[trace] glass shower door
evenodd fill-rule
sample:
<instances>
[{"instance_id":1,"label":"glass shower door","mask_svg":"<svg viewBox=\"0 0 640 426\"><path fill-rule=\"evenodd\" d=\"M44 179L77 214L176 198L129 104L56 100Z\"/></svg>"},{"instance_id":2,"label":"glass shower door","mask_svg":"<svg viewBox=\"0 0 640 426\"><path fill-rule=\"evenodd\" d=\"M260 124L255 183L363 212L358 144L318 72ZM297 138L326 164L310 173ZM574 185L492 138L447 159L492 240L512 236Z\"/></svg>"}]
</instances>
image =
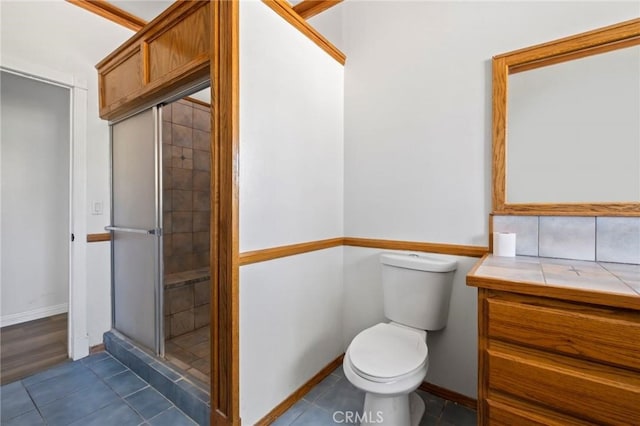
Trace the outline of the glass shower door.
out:
<instances>
[{"instance_id":1,"label":"glass shower door","mask_svg":"<svg viewBox=\"0 0 640 426\"><path fill-rule=\"evenodd\" d=\"M115 329L161 356L163 352L162 295L162 278L161 186L160 171L161 146L159 139L158 108L154 107L111 125L112 168L112 225L106 228L112 232L112 324Z\"/></svg>"}]
</instances>

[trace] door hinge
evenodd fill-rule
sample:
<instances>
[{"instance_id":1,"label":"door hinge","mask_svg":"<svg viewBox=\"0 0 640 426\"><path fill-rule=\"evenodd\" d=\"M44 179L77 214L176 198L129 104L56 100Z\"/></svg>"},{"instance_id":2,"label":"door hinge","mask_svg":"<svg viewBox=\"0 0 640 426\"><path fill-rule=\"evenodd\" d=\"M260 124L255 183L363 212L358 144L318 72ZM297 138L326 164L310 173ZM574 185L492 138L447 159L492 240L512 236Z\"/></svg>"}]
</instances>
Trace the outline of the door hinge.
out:
<instances>
[{"instance_id":1,"label":"door hinge","mask_svg":"<svg viewBox=\"0 0 640 426\"><path fill-rule=\"evenodd\" d=\"M72 243L75 239L75 236L72 232L71 237L71 238Z\"/></svg>"}]
</instances>

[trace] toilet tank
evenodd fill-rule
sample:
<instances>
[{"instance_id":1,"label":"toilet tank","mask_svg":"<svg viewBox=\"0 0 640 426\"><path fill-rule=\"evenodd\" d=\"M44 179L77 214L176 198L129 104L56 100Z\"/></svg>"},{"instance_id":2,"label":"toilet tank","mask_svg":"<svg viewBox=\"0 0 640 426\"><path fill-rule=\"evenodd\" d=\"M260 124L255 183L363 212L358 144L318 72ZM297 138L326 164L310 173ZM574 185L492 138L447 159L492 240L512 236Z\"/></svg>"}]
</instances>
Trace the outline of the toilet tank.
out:
<instances>
[{"instance_id":1,"label":"toilet tank","mask_svg":"<svg viewBox=\"0 0 640 426\"><path fill-rule=\"evenodd\" d=\"M453 276L458 264L455 260L445 260L420 254L390 253L383 253L380 257L382 268L382 277L384 301L384 313L389 320L415 328L426 330L440 330L446 326L453 283Z\"/></svg>"}]
</instances>

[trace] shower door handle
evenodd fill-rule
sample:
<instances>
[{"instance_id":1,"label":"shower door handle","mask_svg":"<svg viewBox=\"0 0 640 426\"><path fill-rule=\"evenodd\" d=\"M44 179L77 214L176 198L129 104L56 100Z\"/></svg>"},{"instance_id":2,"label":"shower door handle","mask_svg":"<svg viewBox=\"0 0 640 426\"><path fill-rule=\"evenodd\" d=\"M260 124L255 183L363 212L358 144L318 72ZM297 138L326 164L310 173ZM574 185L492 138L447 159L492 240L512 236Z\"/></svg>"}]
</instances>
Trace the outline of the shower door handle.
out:
<instances>
[{"instance_id":1,"label":"shower door handle","mask_svg":"<svg viewBox=\"0 0 640 426\"><path fill-rule=\"evenodd\" d=\"M124 232L141 234L150 235L161 235L161 229L159 228L150 229L134 228L123 227L111 226L106 226L104 229L108 231Z\"/></svg>"}]
</instances>

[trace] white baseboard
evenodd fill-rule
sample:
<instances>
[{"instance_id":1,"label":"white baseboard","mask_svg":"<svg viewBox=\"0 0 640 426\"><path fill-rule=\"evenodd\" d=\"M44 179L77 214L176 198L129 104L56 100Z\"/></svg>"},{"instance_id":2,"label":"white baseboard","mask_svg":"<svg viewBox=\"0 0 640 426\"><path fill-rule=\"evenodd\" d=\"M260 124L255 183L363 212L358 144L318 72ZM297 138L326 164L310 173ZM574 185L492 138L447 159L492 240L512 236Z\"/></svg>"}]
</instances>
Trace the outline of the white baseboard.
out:
<instances>
[{"instance_id":1,"label":"white baseboard","mask_svg":"<svg viewBox=\"0 0 640 426\"><path fill-rule=\"evenodd\" d=\"M0 318L0 327L3 327L21 323L51 316L63 313L68 312L68 303L64 303L62 304L40 308L19 313L5 315Z\"/></svg>"}]
</instances>

